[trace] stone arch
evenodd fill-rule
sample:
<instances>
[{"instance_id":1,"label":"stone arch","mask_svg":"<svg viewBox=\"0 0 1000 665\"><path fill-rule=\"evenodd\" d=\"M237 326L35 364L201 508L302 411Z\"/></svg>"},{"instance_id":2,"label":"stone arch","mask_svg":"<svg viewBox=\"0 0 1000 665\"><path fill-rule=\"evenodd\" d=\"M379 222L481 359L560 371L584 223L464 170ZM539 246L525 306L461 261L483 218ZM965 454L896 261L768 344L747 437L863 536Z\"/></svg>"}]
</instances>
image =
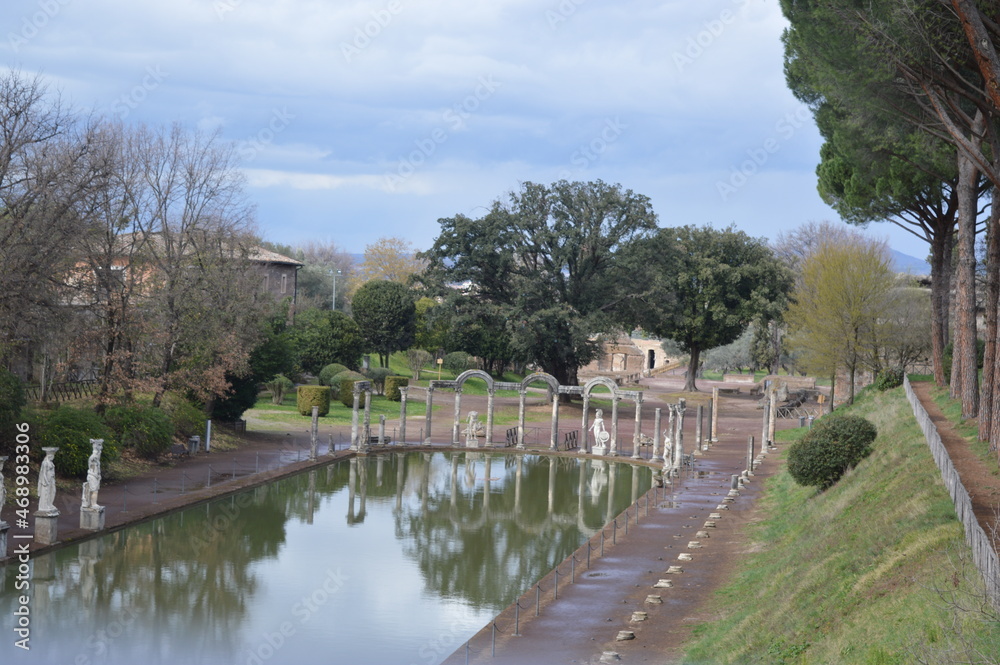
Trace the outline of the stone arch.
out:
<instances>
[{"instance_id":1,"label":"stone arch","mask_svg":"<svg viewBox=\"0 0 1000 665\"><path fill-rule=\"evenodd\" d=\"M612 451L616 450L617 444L617 410L621 395L617 384L610 377L598 376L587 382L583 389L583 399L582 420L580 436L581 440L580 453L591 453L589 434L589 406L590 396L594 388L601 386L607 387L611 393L613 404L613 410L611 418L611 441Z\"/></svg>"},{"instance_id":2,"label":"stone arch","mask_svg":"<svg viewBox=\"0 0 1000 665\"><path fill-rule=\"evenodd\" d=\"M520 390L523 392L531 384L539 380L543 381L551 388L553 392L558 393L559 384L557 379L550 374L543 372L535 372L525 377L520 384Z\"/></svg>"},{"instance_id":3,"label":"stone arch","mask_svg":"<svg viewBox=\"0 0 1000 665\"><path fill-rule=\"evenodd\" d=\"M468 379L473 378L481 378L486 382L488 391L493 392L494 390L494 379L487 373L485 371L473 369L474 370L468 370L462 373L455 379L456 389L461 390Z\"/></svg>"},{"instance_id":4,"label":"stone arch","mask_svg":"<svg viewBox=\"0 0 1000 665\"><path fill-rule=\"evenodd\" d=\"M527 388L532 383L539 381L545 382L551 390L553 398L550 437L550 449L554 451L558 446L558 415L559 389L560 385L555 377L545 372L536 372L527 376L521 381L519 391L519 416L517 448L525 449L525 408Z\"/></svg>"},{"instance_id":5,"label":"stone arch","mask_svg":"<svg viewBox=\"0 0 1000 665\"><path fill-rule=\"evenodd\" d=\"M602 385L608 388L611 392L613 397L619 397L619 391L618 386L611 378L600 376L592 379L585 384L583 392L585 399L589 399L590 394L595 387Z\"/></svg>"}]
</instances>

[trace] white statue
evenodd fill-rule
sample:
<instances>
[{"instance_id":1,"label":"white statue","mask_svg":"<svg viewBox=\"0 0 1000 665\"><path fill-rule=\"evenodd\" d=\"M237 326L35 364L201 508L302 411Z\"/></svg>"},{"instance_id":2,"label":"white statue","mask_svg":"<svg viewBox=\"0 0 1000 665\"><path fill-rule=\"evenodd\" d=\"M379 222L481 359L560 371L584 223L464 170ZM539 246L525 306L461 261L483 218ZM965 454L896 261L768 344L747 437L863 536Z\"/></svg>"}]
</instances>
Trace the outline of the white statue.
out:
<instances>
[{"instance_id":1,"label":"white statue","mask_svg":"<svg viewBox=\"0 0 1000 665\"><path fill-rule=\"evenodd\" d=\"M610 438L610 434L605 429L602 409L597 409L594 422L590 429L593 431L595 443L600 446L606 446Z\"/></svg>"},{"instance_id":2,"label":"white statue","mask_svg":"<svg viewBox=\"0 0 1000 665\"><path fill-rule=\"evenodd\" d=\"M469 411L467 425L465 432L467 443L476 443L476 437L485 435L485 427L479 420L477 411Z\"/></svg>"},{"instance_id":3,"label":"white statue","mask_svg":"<svg viewBox=\"0 0 1000 665\"><path fill-rule=\"evenodd\" d=\"M54 454L60 449L57 447L44 447L45 457L42 462L40 468L37 488L39 497L38 512L43 513L57 513L54 503L56 489L55 476L55 466L53 460Z\"/></svg>"},{"instance_id":4,"label":"white statue","mask_svg":"<svg viewBox=\"0 0 1000 665\"><path fill-rule=\"evenodd\" d=\"M101 470L100 463L103 446L103 440L99 439L96 440L92 439L92 452L88 460L88 466L87 481L83 484L82 499L82 508L95 510L99 508L97 499L101 481Z\"/></svg>"}]
</instances>

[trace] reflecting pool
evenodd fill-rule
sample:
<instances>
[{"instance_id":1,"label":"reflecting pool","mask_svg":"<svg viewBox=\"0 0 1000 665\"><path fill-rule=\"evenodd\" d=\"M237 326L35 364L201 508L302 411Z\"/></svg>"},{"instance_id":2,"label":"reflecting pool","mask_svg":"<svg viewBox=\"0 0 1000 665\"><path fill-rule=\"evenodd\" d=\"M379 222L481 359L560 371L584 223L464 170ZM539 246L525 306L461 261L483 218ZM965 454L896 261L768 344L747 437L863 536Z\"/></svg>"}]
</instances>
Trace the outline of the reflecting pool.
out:
<instances>
[{"instance_id":1,"label":"reflecting pool","mask_svg":"<svg viewBox=\"0 0 1000 665\"><path fill-rule=\"evenodd\" d=\"M14 631L6 629L0 647L0 663L171 665L194 663L261 663L437 664L651 486L652 469L576 458L463 452L380 455L339 462L33 558L30 582L30 653L15 647ZM17 565L9 565L0 572L0 612L8 629L18 605Z\"/></svg>"}]
</instances>

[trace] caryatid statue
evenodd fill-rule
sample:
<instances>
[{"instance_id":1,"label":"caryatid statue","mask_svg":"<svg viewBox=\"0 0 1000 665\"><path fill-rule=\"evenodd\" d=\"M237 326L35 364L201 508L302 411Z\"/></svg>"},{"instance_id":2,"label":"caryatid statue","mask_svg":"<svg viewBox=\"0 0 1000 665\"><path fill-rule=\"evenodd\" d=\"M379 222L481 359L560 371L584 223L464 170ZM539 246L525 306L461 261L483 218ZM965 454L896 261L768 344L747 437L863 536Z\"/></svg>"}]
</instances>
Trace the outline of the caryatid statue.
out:
<instances>
[{"instance_id":1,"label":"caryatid statue","mask_svg":"<svg viewBox=\"0 0 1000 665\"><path fill-rule=\"evenodd\" d=\"M59 449L58 447L43 447L45 456L40 466L37 489L39 498L38 509L39 513L59 513L54 505L56 490L54 455Z\"/></svg>"},{"instance_id":2,"label":"caryatid statue","mask_svg":"<svg viewBox=\"0 0 1000 665\"><path fill-rule=\"evenodd\" d=\"M100 463L103 446L103 439L91 439L92 448L92 452L88 460L88 464L87 481L83 484L82 499L82 508L95 510L99 508L98 501L98 494L101 482L101 470Z\"/></svg>"}]
</instances>

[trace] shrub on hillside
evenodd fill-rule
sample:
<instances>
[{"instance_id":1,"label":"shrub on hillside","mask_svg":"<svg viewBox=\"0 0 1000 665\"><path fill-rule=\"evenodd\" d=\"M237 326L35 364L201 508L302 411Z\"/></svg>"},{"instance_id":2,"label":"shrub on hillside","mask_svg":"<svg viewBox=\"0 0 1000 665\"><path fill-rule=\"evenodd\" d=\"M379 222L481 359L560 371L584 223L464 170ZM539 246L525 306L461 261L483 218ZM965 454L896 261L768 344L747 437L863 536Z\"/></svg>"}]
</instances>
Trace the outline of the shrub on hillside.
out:
<instances>
[{"instance_id":1,"label":"shrub on hillside","mask_svg":"<svg viewBox=\"0 0 1000 665\"><path fill-rule=\"evenodd\" d=\"M89 457L92 451L90 439L104 439L101 461L103 466L118 458L119 454L118 443L113 432L93 410L61 406L46 416L40 416L39 427L33 438L38 447L59 447L53 462L59 475L84 479L87 473Z\"/></svg>"},{"instance_id":2,"label":"shrub on hillside","mask_svg":"<svg viewBox=\"0 0 1000 665\"><path fill-rule=\"evenodd\" d=\"M386 378L384 392L386 398L391 401L400 402L401 400L401 395L400 388L408 385L409 378L401 376L390 376Z\"/></svg>"},{"instance_id":3,"label":"shrub on hillside","mask_svg":"<svg viewBox=\"0 0 1000 665\"><path fill-rule=\"evenodd\" d=\"M342 383L345 379L350 378L354 380L364 380L364 376L358 372L350 370L346 370L335 375L330 378L331 399L342 399L339 392Z\"/></svg>"},{"instance_id":4,"label":"shrub on hillside","mask_svg":"<svg viewBox=\"0 0 1000 665\"><path fill-rule=\"evenodd\" d=\"M880 371L873 382L874 388L881 392L903 385L904 373L902 368L894 368Z\"/></svg>"},{"instance_id":5,"label":"shrub on hillside","mask_svg":"<svg viewBox=\"0 0 1000 665\"><path fill-rule=\"evenodd\" d=\"M319 407L318 416L325 416L329 413L330 405L330 388L326 386L304 385L297 388L297 409L301 416L311 416L313 406Z\"/></svg>"},{"instance_id":6,"label":"shrub on hillside","mask_svg":"<svg viewBox=\"0 0 1000 665\"><path fill-rule=\"evenodd\" d=\"M320 385L330 386L332 387L331 379L338 374L349 370L349 368L342 364L336 363L332 363L323 367L318 376Z\"/></svg>"},{"instance_id":7,"label":"shrub on hillside","mask_svg":"<svg viewBox=\"0 0 1000 665\"><path fill-rule=\"evenodd\" d=\"M104 416L105 422L116 435L121 447L134 449L139 456L145 459L154 460L167 451L172 443L175 427L168 414L161 409L150 406L131 405L108 408Z\"/></svg>"},{"instance_id":8,"label":"shrub on hillside","mask_svg":"<svg viewBox=\"0 0 1000 665\"><path fill-rule=\"evenodd\" d=\"M805 486L814 486L825 489L836 483L847 470L855 466L872 452L871 445L877 436L877 430L874 424L862 417L830 415L817 421L809 432L789 449L787 460L788 471L796 482Z\"/></svg>"},{"instance_id":9,"label":"shrub on hillside","mask_svg":"<svg viewBox=\"0 0 1000 665\"><path fill-rule=\"evenodd\" d=\"M272 380L265 384L266 388L272 393L272 404L279 405L283 404L286 393L294 387L294 383L282 374L278 374Z\"/></svg>"},{"instance_id":10,"label":"shrub on hillside","mask_svg":"<svg viewBox=\"0 0 1000 665\"><path fill-rule=\"evenodd\" d=\"M471 362L471 358L470 354L460 351L456 351L445 355L443 359L443 367L457 375L469 369Z\"/></svg>"},{"instance_id":11,"label":"shrub on hillside","mask_svg":"<svg viewBox=\"0 0 1000 665\"><path fill-rule=\"evenodd\" d=\"M353 390L355 382L366 380L364 376L359 375L346 377L341 380L339 391L339 396L341 403L350 408L353 408L354 401ZM361 392L359 402L359 407L364 408L366 401L365 393Z\"/></svg>"},{"instance_id":12,"label":"shrub on hillside","mask_svg":"<svg viewBox=\"0 0 1000 665\"><path fill-rule=\"evenodd\" d=\"M372 383L374 390L377 395L384 395L385 382L388 377L392 375L391 369L379 367L368 369L366 378Z\"/></svg>"},{"instance_id":13,"label":"shrub on hillside","mask_svg":"<svg viewBox=\"0 0 1000 665\"><path fill-rule=\"evenodd\" d=\"M173 423L175 436L186 440L193 436L200 436L204 438L206 431L206 423L207 419L202 409L177 393L168 393L162 403L162 407ZM218 416L221 421L226 419Z\"/></svg>"}]
</instances>

